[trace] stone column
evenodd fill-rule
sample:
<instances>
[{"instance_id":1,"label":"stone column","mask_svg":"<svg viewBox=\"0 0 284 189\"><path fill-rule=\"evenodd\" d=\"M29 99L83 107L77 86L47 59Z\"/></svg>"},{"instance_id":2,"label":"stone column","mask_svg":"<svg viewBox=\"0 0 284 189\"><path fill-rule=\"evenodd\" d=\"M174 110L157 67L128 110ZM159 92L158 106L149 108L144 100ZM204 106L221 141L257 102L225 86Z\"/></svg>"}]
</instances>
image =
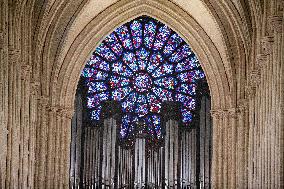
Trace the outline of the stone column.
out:
<instances>
[{"instance_id":1,"label":"stone column","mask_svg":"<svg viewBox=\"0 0 284 189\"><path fill-rule=\"evenodd\" d=\"M237 116L237 151L237 175L237 188L247 188L248 184L248 179L247 181L248 176L247 172L248 158L247 160L248 154L248 132L249 134L248 110L247 101L244 99L241 103L237 110L238 115Z\"/></svg>"},{"instance_id":2,"label":"stone column","mask_svg":"<svg viewBox=\"0 0 284 189\"><path fill-rule=\"evenodd\" d=\"M39 125L37 131L36 159L36 173L35 188L39 187L54 188L69 188L69 169L71 133L71 120L73 113L73 109L59 106L49 106L49 97L42 96L39 101L39 108L38 117Z\"/></svg>"},{"instance_id":3,"label":"stone column","mask_svg":"<svg viewBox=\"0 0 284 189\"><path fill-rule=\"evenodd\" d=\"M211 115L213 119L213 141L212 160L212 188L217 188L215 189L222 188L222 183L222 138L221 130L222 126L222 111L218 110L211 110Z\"/></svg>"},{"instance_id":4,"label":"stone column","mask_svg":"<svg viewBox=\"0 0 284 189\"><path fill-rule=\"evenodd\" d=\"M213 110L212 109L211 113L213 120L213 145L212 168L212 187L217 189L222 188L245 188L247 185L247 161L248 139L248 114L247 109L241 106L236 108Z\"/></svg>"},{"instance_id":5,"label":"stone column","mask_svg":"<svg viewBox=\"0 0 284 189\"><path fill-rule=\"evenodd\" d=\"M271 35L274 37L274 42L272 50L273 52L273 58L269 65L273 66L271 75L273 76L271 83L272 89L272 98L271 107L272 107L271 111L272 117L271 124L275 128L272 130L270 139L271 143L270 147L272 156L270 160L272 165L271 171L273 171L271 175L272 182L270 182L270 188L284 188L284 126L284 113L283 109L284 105L284 100L283 96L284 90L284 68L283 64L284 60L284 33L283 18L284 20L283 11L283 1L275 1L272 7L272 14L268 18L268 23L270 30Z\"/></svg>"}]
</instances>

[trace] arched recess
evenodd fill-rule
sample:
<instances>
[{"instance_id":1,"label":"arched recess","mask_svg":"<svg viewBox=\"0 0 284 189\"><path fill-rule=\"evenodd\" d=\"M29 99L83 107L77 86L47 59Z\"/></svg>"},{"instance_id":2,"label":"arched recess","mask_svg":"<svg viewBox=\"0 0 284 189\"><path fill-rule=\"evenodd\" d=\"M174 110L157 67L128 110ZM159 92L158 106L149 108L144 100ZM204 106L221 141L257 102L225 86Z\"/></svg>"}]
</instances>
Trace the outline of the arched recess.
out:
<instances>
[{"instance_id":1,"label":"arched recess","mask_svg":"<svg viewBox=\"0 0 284 189\"><path fill-rule=\"evenodd\" d=\"M229 53L219 51L217 45L207 34L204 28L189 14L180 7L169 1L139 0L135 1L125 0L113 4L92 19L76 37L72 42L66 53L60 52L57 55L58 59L51 64L56 65L52 71L52 79L50 83L45 83L49 85L50 92L47 99L43 100L42 104L49 103L44 100L50 101L51 113L48 115L51 122L55 123L62 131L64 138L58 142L52 142L47 145L54 145L53 148L61 149L61 153L67 162L57 160L55 155L53 165L56 168L60 163L64 162L65 166L60 169L60 173L54 173L59 175L63 175L64 182L68 183L68 176L70 132L70 112L66 119L61 117L67 110L72 112L74 104L75 94L81 71L91 54L100 42L111 32L117 27L132 19L142 15L146 15L154 18L166 24L178 33L192 48L198 57L205 72L211 93L212 105L212 110L222 110L234 114L235 109L231 109L233 105L230 87L234 82L231 69L230 59L225 56ZM213 169L213 185L217 188L223 186L236 186L236 177L230 178L230 174L235 175L236 159L236 147L234 139L230 140L224 133L228 132L224 126L235 127L235 119L222 118L224 111L213 111ZM228 161L233 161L233 165L229 165ZM58 180L49 182L62 182ZM232 160L229 159L230 155L232 155ZM48 53L48 49L53 47L46 47ZM47 135L51 135L48 130ZM48 159L46 163L51 163ZM235 132L232 129L231 134ZM225 149L222 145L226 145ZM61 56L60 53L65 55Z\"/></svg>"},{"instance_id":2,"label":"arched recess","mask_svg":"<svg viewBox=\"0 0 284 189\"><path fill-rule=\"evenodd\" d=\"M73 107L74 93L76 89L80 73L91 54L100 42L112 31L119 26L132 19L142 15L148 15L166 24L178 33L192 48L197 55L206 74L213 99L212 103L213 109L227 108L231 107L229 87L231 81L227 80L230 73L226 72L229 63L222 57L214 44L204 30L194 19L180 8L172 3L168 2L144 1L128 2L127 4L118 2L105 10L91 21L77 37L73 42L62 62L58 62L56 80L56 85L52 85L52 103L67 107Z\"/></svg>"}]
</instances>

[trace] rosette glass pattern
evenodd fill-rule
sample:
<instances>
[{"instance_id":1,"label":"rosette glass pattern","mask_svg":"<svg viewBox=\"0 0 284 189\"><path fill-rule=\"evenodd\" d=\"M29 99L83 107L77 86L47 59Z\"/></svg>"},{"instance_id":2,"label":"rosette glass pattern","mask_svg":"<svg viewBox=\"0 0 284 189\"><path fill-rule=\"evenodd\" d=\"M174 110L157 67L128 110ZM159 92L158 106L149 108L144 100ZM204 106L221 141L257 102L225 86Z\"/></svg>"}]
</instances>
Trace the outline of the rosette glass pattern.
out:
<instances>
[{"instance_id":1,"label":"rosette glass pattern","mask_svg":"<svg viewBox=\"0 0 284 189\"><path fill-rule=\"evenodd\" d=\"M116 101L120 103L122 111L120 130L120 137L125 140L132 135L138 123L143 123L146 127L146 133L154 139L158 140L163 137L161 130L161 113L162 103L169 101L179 102L181 105L180 111L182 122L185 126L190 125L194 117L193 113L196 108L196 92L199 80L206 78L197 58L187 43L174 31L164 24L150 17L143 16L135 19L119 27L103 40L93 53L82 72L84 78L85 84L88 88L87 97L87 108L89 109L91 120L99 121L102 109L102 101Z\"/></svg>"}]
</instances>

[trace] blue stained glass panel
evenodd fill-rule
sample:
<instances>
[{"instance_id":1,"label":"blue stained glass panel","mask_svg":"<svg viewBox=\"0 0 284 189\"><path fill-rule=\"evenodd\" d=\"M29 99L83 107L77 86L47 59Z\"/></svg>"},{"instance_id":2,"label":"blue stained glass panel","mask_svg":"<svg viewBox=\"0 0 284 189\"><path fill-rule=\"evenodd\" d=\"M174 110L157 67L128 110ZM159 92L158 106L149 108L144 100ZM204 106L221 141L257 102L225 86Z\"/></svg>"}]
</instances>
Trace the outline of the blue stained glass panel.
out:
<instances>
[{"instance_id":1,"label":"blue stained glass panel","mask_svg":"<svg viewBox=\"0 0 284 189\"><path fill-rule=\"evenodd\" d=\"M100 80L106 80L107 76L108 78L108 73L100 71L96 72L98 73L93 74L92 78L95 80L99 81Z\"/></svg>"},{"instance_id":2,"label":"blue stained glass panel","mask_svg":"<svg viewBox=\"0 0 284 189\"><path fill-rule=\"evenodd\" d=\"M101 100L100 102L100 99L96 98L93 96L89 97L87 97L87 107L91 109L95 107L100 104Z\"/></svg>"},{"instance_id":3,"label":"blue stained glass panel","mask_svg":"<svg viewBox=\"0 0 284 189\"><path fill-rule=\"evenodd\" d=\"M123 87L130 84L128 83L130 82L128 78L116 76L111 76L111 78L109 80L109 84L110 88L119 88Z\"/></svg>"},{"instance_id":4,"label":"blue stained glass panel","mask_svg":"<svg viewBox=\"0 0 284 189\"><path fill-rule=\"evenodd\" d=\"M109 61L114 61L116 58L115 54L113 53L112 52L103 42L96 50L97 53L102 57Z\"/></svg>"},{"instance_id":5,"label":"blue stained glass panel","mask_svg":"<svg viewBox=\"0 0 284 189\"><path fill-rule=\"evenodd\" d=\"M142 24L141 22L136 20L137 21L133 21L130 25L132 37L134 47L137 48L139 48L141 46L142 42Z\"/></svg>"},{"instance_id":6,"label":"blue stained glass panel","mask_svg":"<svg viewBox=\"0 0 284 189\"><path fill-rule=\"evenodd\" d=\"M184 102L183 105L183 106L189 110L195 110L196 106L196 102L195 99L191 98L190 98Z\"/></svg>"},{"instance_id":7,"label":"blue stained glass panel","mask_svg":"<svg viewBox=\"0 0 284 189\"><path fill-rule=\"evenodd\" d=\"M130 87L123 87L125 88L121 88L115 89L112 93L112 99L116 101L120 101L124 99L132 90Z\"/></svg>"},{"instance_id":8,"label":"blue stained glass panel","mask_svg":"<svg viewBox=\"0 0 284 189\"><path fill-rule=\"evenodd\" d=\"M128 52L123 55L123 59L124 63L130 67L132 71L137 71L138 69L138 67L136 59L135 54L131 52Z\"/></svg>"},{"instance_id":9,"label":"blue stained glass panel","mask_svg":"<svg viewBox=\"0 0 284 189\"><path fill-rule=\"evenodd\" d=\"M102 106L97 106L96 109L91 111L91 117L93 120L97 120L97 122L100 118L101 110L102 110Z\"/></svg>"},{"instance_id":10,"label":"blue stained glass panel","mask_svg":"<svg viewBox=\"0 0 284 189\"><path fill-rule=\"evenodd\" d=\"M170 35L171 31L171 29L164 25L165 26L160 27L156 36L156 40L154 44L153 50L161 50L161 49L165 44L165 43L168 39Z\"/></svg>"},{"instance_id":11,"label":"blue stained glass panel","mask_svg":"<svg viewBox=\"0 0 284 189\"><path fill-rule=\"evenodd\" d=\"M107 62L103 60L99 57L95 55L92 55L91 59L87 62L86 67L85 69L89 67L94 69L98 69L106 71L109 71L110 70L109 63L107 63ZM92 76L87 76L90 77Z\"/></svg>"},{"instance_id":12,"label":"blue stained glass panel","mask_svg":"<svg viewBox=\"0 0 284 189\"><path fill-rule=\"evenodd\" d=\"M148 94L147 97L148 102L150 107L150 111L153 113L160 113L161 108L161 104L160 100L158 100L156 96L153 94Z\"/></svg>"},{"instance_id":13,"label":"blue stained glass panel","mask_svg":"<svg viewBox=\"0 0 284 189\"><path fill-rule=\"evenodd\" d=\"M120 56L121 55L123 51L123 47L122 46L119 42L115 34L116 33L111 33L105 40L107 44L111 47L111 50L115 53L116 53L117 56Z\"/></svg>"},{"instance_id":14,"label":"blue stained glass panel","mask_svg":"<svg viewBox=\"0 0 284 189\"><path fill-rule=\"evenodd\" d=\"M192 53L188 45L186 44L181 47L175 52L170 56L169 60L174 63L174 62L178 62L187 57Z\"/></svg>"},{"instance_id":15,"label":"blue stained glass panel","mask_svg":"<svg viewBox=\"0 0 284 189\"><path fill-rule=\"evenodd\" d=\"M200 69L200 65L198 61L195 56L191 56L189 57L184 60L179 62L176 67L176 72L182 72L194 69Z\"/></svg>"},{"instance_id":16,"label":"blue stained glass panel","mask_svg":"<svg viewBox=\"0 0 284 189\"><path fill-rule=\"evenodd\" d=\"M157 86L171 90L175 90L174 89L177 84L177 80L173 77L165 77L155 80L155 82L154 82L156 85Z\"/></svg>"},{"instance_id":17,"label":"blue stained glass panel","mask_svg":"<svg viewBox=\"0 0 284 189\"><path fill-rule=\"evenodd\" d=\"M132 42L130 36L130 32L128 30L127 26L124 25L120 27L115 30L115 31L119 37L119 38L122 43L122 44L125 48L130 50L131 48L132 50Z\"/></svg>"},{"instance_id":18,"label":"blue stained glass panel","mask_svg":"<svg viewBox=\"0 0 284 189\"><path fill-rule=\"evenodd\" d=\"M153 91L155 94L155 95L159 96L162 102L167 101L173 101L172 94L172 92L165 89L163 89L159 87L153 87Z\"/></svg>"},{"instance_id":19,"label":"blue stained glass panel","mask_svg":"<svg viewBox=\"0 0 284 189\"><path fill-rule=\"evenodd\" d=\"M135 104L136 100L136 93L132 92L133 93L129 94L128 98L127 96L126 98L122 103L122 108L123 112L125 112L129 113L134 111Z\"/></svg>"},{"instance_id":20,"label":"blue stained glass panel","mask_svg":"<svg viewBox=\"0 0 284 189\"><path fill-rule=\"evenodd\" d=\"M176 101L184 103L185 102L189 100L191 98L189 96L179 93L177 93L175 97Z\"/></svg>"},{"instance_id":21,"label":"blue stained glass panel","mask_svg":"<svg viewBox=\"0 0 284 189\"><path fill-rule=\"evenodd\" d=\"M141 49L136 51L136 53L138 61L139 70L145 70L147 64L148 58L150 53L145 48L141 48Z\"/></svg>"},{"instance_id":22,"label":"blue stained glass panel","mask_svg":"<svg viewBox=\"0 0 284 189\"><path fill-rule=\"evenodd\" d=\"M163 53L167 56L168 56L172 53L174 52L174 51L181 43L183 41L181 37L178 36L178 34L174 33L170 38L167 43L163 51Z\"/></svg>"},{"instance_id":23,"label":"blue stained glass panel","mask_svg":"<svg viewBox=\"0 0 284 189\"><path fill-rule=\"evenodd\" d=\"M131 117L131 116L127 114L122 117L122 122L120 130L120 135L123 139L124 138L126 137L128 133L128 129L132 122Z\"/></svg>"},{"instance_id":24,"label":"blue stained glass panel","mask_svg":"<svg viewBox=\"0 0 284 189\"><path fill-rule=\"evenodd\" d=\"M82 73L83 76L88 78L93 76L94 73L98 73L96 72L98 71L92 68L85 68Z\"/></svg>"},{"instance_id":25,"label":"blue stained glass panel","mask_svg":"<svg viewBox=\"0 0 284 189\"><path fill-rule=\"evenodd\" d=\"M131 77L133 74L132 70L125 65L127 64L125 64L121 61L117 61L119 62L115 62L112 66L112 71L114 75L120 75L126 77Z\"/></svg>"},{"instance_id":26,"label":"blue stained glass panel","mask_svg":"<svg viewBox=\"0 0 284 189\"><path fill-rule=\"evenodd\" d=\"M103 82L93 82L91 83L90 84L88 89L88 93L95 93L105 91L107 90L107 85Z\"/></svg>"},{"instance_id":27,"label":"blue stained glass panel","mask_svg":"<svg viewBox=\"0 0 284 189\"><path fill-rule=\"evenodd\" d=\"M157 138L160 138L161 136L161 120L160 116L156 115L154 115L152 116L153 124Z\"/></svg>"},{"instance_id":28,"label":"blue stained glass panel","mask_svg":"<svg viewBox=\"0 0 284 189\"><path fill-rule=\"evenodd\" d=\"M173 74L173 64L163 63L165 64L163 64L160 66L152 73L153 77L155 77L155 78L167 75L169 75Z\"/></svg>"},{"instance_id":29,"label":"blue stained glass panel","mask_svg":"<svg viewBox=\"0 0 284 189\"><path fill-rule=\"evenodd\" d=\"M165 62L164 61L164 60L161 54L159 53L153 53L150 58L149 64L147 68L147 71L151 73L152 72L160 65Z\"/></svg>"},{"instance_id":30,"label":"blue stained glass panel","mask_svg":"<svg viewBox=\"0 0 284 189\"><path fill-rule=\"evenodd\" d=\"M154 41L156 31L156 27L157 27L156 23L152 21L149 22L145 24L144 37L144 43L147 48L151 49Z\"/></svg>"},{"instance_id":31,"label":"blue stained glass panel","mask_svg":"<svg viewBox=\"0 0 284 189\"><path fill-rule=\"evenodd\" d=\"M177 92L181 92L185 94L192 95L192 96L196 95L196 84L193 84L183 83L178 87L177 88Z\"/></svg>"},{"instance_id":32,"label":"blue stained glass panel","mask_svg":"<svg viewBox=\"0 0 284 189\"><path fill-rule=\"evenodd\" d=\"M182 114L182 122L185 123L190 123L191 122L193 117L191 112L186 109L183 109L181 110Z\"/></svg>"},{"instance_id":33,"label":"blue stained glass panel","mask_svg":"<svg viewBox=\"0 0 284 189\"><path fill-rule=\"evenodd\" d=\"M132 36L136 37L138 36L142 36L142 23L138 20L133 21L130 25L131 31Z\"/></svg>"}]
</instances>

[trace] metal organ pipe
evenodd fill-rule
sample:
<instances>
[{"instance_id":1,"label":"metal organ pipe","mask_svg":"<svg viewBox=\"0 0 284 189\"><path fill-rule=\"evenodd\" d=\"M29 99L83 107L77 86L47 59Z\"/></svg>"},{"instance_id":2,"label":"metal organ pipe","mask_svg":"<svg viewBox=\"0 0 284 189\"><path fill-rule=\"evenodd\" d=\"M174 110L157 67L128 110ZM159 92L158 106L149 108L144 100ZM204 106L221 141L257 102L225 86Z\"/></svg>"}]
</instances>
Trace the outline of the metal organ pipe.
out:
<instances>
[{"instance_id":1,"label":"metal organ pipe","mask_svg":"<svg viewBox=\"0 0 284 189\"><path fill-rule=\"evenodd\" d=\"M169 187L176 188L210 188L210 179L211 175L210 168L211 164L212 138L212 122L210 114L210 98L203 97L200 106L198 125L185 129L180 126L180 120L177 120L169 115L164 124L164 133L163 142L161 146L157 148L147 148L146 138L142 136L137 138L132 147L126 148L118 143L117 121L114 115L104 118L102 125L94 126L83 122L82 100L79 94L76 98L76 111L72 121L72 136L71 155L70 184L71 188L141 188L145 187L152 188L165 188Z\"/></svg>"}]
</instances>

